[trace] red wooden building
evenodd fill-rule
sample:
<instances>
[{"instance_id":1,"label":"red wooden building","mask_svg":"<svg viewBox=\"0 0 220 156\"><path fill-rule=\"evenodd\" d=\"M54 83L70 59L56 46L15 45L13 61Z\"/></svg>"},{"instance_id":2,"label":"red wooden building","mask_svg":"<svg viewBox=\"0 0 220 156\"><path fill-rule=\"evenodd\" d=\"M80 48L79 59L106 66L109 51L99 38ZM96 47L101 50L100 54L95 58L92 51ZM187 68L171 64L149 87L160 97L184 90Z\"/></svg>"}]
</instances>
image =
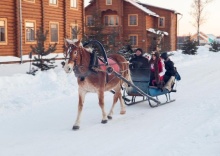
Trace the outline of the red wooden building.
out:
<instances>
[{"instance_id":1,"label":"red wooden building","mask_svg":"<svg viewBox=\"0 0 220 156\"><path fill-rule=\"evenodd\" d=\"M56 52L63 52L64 38L77 38L77 37L81 38L83 34L84 20L84 0L1 0L0 3L0 56L15 56L19 57L23 55L27 55L31 50L30 45L36 45L36 32L41 26L44 31L49 31L45 45L46 48L50 44L57 43L57 48ZM81 29L81 33L77 34L73 33L72 29Z\"/></svg>"},{"instance_id":2,"label":"red wooden building","mask_svg":"<svg viewBox=\"0 0 220 156\"><path fill-rule=\"evenodd\" d=\"M89 36L89 27L93 26L92 18L93 19L94 10L99 10L101 14L100 17L102 22L105 27L105 31L104 32L106 36L106 42L108 42L108 38L113 32L113 30L117 30L118 34L117 38L119 41L124 40L130 40L130 41L134 48L140 47L141 48L148 52L152 50L158 49L157 44L161 39L161 46L158 50L165 51L172 51L177 49L177 26L178 22L177 17L179 13L173 10L168 9L150 5L146 4L133 0L91 0L89 5L85 9L85 18L86 24L85 34ZM161 34L159 38L157 34Z\"/></svg>"}]
</instances>

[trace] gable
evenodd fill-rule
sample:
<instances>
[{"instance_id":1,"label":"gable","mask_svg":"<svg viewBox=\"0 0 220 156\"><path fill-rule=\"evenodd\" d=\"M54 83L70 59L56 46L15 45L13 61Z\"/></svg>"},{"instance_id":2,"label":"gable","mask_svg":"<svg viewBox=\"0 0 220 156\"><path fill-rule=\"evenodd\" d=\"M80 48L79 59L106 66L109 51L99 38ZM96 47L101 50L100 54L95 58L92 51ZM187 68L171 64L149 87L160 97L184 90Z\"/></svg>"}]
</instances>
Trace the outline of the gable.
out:
<instances>
[{"instance_id":1,"label":"gable","mask_svg":"<svg viewBox=\"0 0 220 156\"><path fill-rule=\"evenodd\" d=\"M159 17L159 15L152 11L143 6L132 0L123 0L131 4L139 9L143 11L147 14L152 16Z\"/></svg>"}]
</instances>

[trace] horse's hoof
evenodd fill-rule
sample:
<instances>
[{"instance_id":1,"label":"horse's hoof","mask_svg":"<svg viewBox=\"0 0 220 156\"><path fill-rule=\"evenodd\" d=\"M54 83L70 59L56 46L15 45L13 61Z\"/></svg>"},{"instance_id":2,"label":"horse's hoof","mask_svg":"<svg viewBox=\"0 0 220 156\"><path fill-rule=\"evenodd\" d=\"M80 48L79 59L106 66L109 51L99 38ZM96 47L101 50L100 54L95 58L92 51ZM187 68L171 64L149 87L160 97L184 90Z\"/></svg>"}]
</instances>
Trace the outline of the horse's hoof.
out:
<instances>
[{"instance_id":1,"label":"horse's hoof","mask_svg":"<svg viewBox=\"0 0 220 156\"><path fill-rule=\"evenodd\" d=\"M73 130L77 130L81 127L74 125L72 129Z\"/></svg>"},{"instance_id":2,"label":"horse's hoof","mask_svg":"<svg viewBox=\"0 0 220 156\"><path fill-rule=\"evenodd\" d=\"M101 122L102 124L106 124L107 122L107 120L102 120Z\"/></svg>"},{"instance_id":3,"label":"horse's hoof","mask_svg":"<svg viewBox=\"0 0 220 156\"><path fill-rule=\"evenodd\" d=\"M110 121L112 118L112 116L107 116L107 117Z\"/></svg>"},{"instance_id":4,"label":"horse's hoof","mask_svg":"<svg viewBox=\"0 0 220 156\"><path fill-rule=\"evenodd\" d=\"M127 113L125 112L127 111L121 111L120 114L122 114L122 115Z\"/></svg>"}]
</instances>

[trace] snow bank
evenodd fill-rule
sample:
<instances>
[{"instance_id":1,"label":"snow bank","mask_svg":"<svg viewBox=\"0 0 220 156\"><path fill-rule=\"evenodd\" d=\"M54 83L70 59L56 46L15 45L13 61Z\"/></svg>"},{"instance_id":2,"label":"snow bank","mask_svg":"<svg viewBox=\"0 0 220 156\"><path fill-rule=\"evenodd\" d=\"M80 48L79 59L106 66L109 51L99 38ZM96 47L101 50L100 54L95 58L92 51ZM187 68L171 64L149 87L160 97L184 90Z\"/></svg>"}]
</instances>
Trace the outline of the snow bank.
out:
<instances>
[{"instance_id":1,"label":"snow bank","mask_svg":"<svg viewBox=\"0 0 220 156\"><path fill-rule=\"evenodd\" d=\"M36 76L26 74L29 68L29 64L0 65L0 127L1 131L0 136L0 155L3 156L74 156L86 156L90 155L99 156L107 155L116 156L147 156L145 155L157 156L219 156L220 150L220 115L220 102L219 89L220 83L219 79L220 53L209 52L207 47L199 47L198 54L194 56L181 54L181 51L175 52L171 58L175 63L182 78L181 82L177 82L177 93L173 93L171 97L177 100L172 103L153 109L145 102L128 107L125 115L120 115L119 105L116 105L112 121L108 121L105 125L101 124L101 111L98 105L97 94L88 94L86 97L81 120L81 127L79 131L72 131L71 128L76 117L78 100L76 79L73 74L66 74L58 61L58 68L44 72L37 71ZM109 111L112 103L112 93L105 92L105 98L106 110Z\"/></svg>"}]
</instances>

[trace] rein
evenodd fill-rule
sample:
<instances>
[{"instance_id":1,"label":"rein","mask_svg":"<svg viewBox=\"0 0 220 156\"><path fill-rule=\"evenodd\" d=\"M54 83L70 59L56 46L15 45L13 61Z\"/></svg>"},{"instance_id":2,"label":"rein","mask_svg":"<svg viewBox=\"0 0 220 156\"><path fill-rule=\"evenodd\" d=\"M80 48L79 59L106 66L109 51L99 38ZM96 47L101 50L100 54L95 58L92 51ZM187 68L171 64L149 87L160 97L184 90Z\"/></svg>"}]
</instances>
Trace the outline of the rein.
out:
<instances>
[{"instance_id":1,"label":"rein","mask_svg":"<svg viewBox=\"0 0 220 156\"><path fill-rule=\"evenodd\" d=\"M103 62L105 64L100 64L95 67L96 66L90 66L90 65L87 67L84 65L83 64L83 47L74 45L71 44L68 49L65 55L65 60L68 59L73 62L74 62L73 71L76 77L81 79L80 80L82 81L94 71L97 72L103 72L107 74L109 74L109 72L105 70L98 68L102 66L111 67L110 65L119 64L130 63L127 61L123 62L113 63L107 65ZM84 69L82 68L89 68L83 73L82 74L82 70L79 69ZM71 53L75 53L72 55L76 54L76 56L74 60L71 55ZM128 71L128 69L123 70L123 72L120 68L120 73L122 73ZM79 48L75 51L73 51L74 48ZM80 61L78 63L78 57L80 57ZM69 59L68 57L69 55ZM91 60L91 57L90 58Z\"/></svg>"}]
</instances>

